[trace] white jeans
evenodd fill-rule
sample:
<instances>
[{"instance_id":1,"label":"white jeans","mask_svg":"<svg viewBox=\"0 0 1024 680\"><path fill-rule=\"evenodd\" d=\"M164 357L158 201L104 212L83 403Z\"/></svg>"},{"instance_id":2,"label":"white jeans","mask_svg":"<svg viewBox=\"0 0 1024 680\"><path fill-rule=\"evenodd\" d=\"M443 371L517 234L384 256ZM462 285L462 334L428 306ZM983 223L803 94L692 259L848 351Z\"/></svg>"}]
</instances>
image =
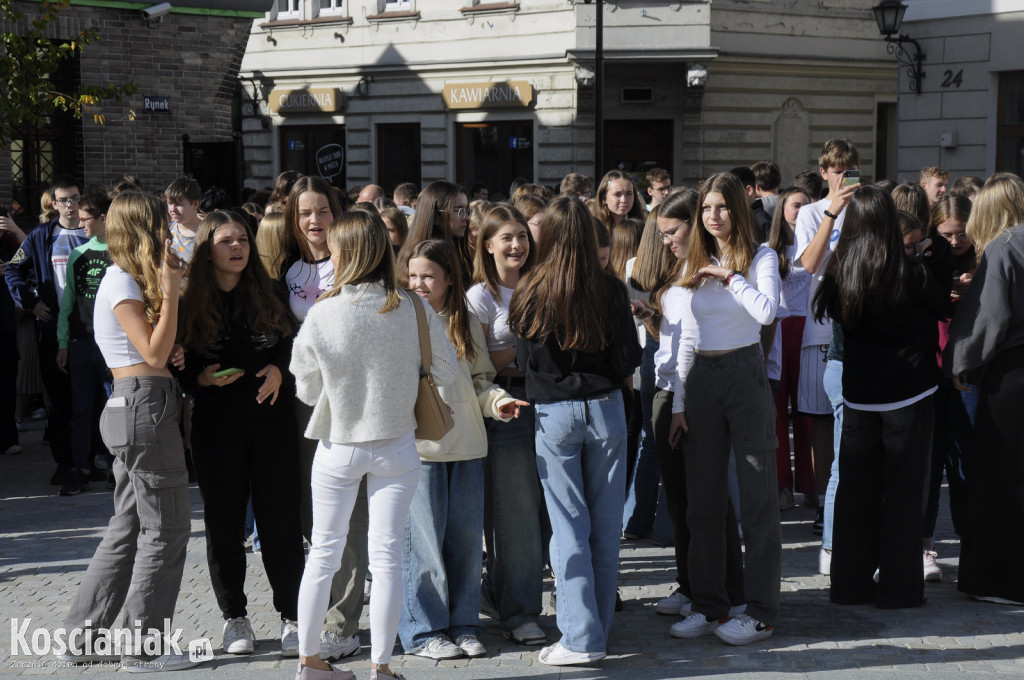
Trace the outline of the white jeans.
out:
<instances>
[{"instance_id":1,"label":"white jeans","mask_svg":"<svg viewBox=\"0 0 1024 680\"><path fill-rule=\"evenodd\" d=\"M395 643L402 604L402 552L406 520L421 470L413 433L398 438L351 444L340 444L321 441L316 452L312 470L312 490L313 512L312 545L302 578L298 604L299 650L301 656L313 656L319 653L321 632L329 604L331 580L340 565L347 537L350 518L362 476L367 476L369 522L368 537L355 536L353 540L368 540L369 569L373 576L370 605L371 661L380 664L388 663Z\"/></svg>"}]
</instances>

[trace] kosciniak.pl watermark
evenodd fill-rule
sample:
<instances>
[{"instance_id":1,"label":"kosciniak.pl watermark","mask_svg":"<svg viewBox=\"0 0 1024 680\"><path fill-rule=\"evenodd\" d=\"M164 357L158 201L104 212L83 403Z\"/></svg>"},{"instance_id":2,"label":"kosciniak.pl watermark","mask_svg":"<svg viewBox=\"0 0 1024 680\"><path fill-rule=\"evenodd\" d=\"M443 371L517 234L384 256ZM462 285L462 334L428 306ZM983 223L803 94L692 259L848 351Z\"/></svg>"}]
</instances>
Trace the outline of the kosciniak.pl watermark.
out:
<instances>
[{"instance_id":1,"label":"kosciniak.pl watermark","mask_svg":"<svg viewBox=\"0 0 1024 680\"><path fill-rule=\"evenodd\" d=\"M93 657L98 656L142 656L152 658L167 654L181 655L181 629L171 629L170 619L164 619L162 630L151 628L143 630L141 621L136 620L133 628L93 628L91 620L85 620L85 627L48 629L40 627L32 629L32 618L11 618L10 641L11 656L45 656L49 655ZM202 661L213 657L212 646L208 639L202 638L188 642L189 658L193 661Z\"/></svg>"}]
</instances>

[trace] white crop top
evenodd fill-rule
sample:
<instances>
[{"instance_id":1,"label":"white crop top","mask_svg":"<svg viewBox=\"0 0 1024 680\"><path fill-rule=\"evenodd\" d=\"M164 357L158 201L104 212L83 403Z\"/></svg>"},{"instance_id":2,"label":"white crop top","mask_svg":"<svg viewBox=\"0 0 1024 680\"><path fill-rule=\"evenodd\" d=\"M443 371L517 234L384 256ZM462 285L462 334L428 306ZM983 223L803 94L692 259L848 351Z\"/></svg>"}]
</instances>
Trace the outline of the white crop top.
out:
<instances>
[{"instance_id":1,"label":"white crop top","mask_svg":"<svg viewBox=\"0 0 1024 680\"><path fill-rule=\"evenodd\" d=\"M146 362L131 342L114 313L114 307L121 302L127 300L144 301L142 291L134 279L114 263L107 268L96 295L94 310L94 337L108 368L122 368Z\"/></svg>"},{"instance_id":2,"label":"white crop top","mask_svg":"<svg viewBox=\"0 0 1024 680\"><path fill-rule=\"evenodd\" d=\"M718 280L705 280L696 288L682 288L680 296L667 299L663 296L663 305L680 304L685 309L670 313L672 317L681 319L680 344L677 354L676 379L673 386L674 397L673 412L682 412L685 398L685 378L695 350L717 351L737 349L759 343L761 326L772 323L778 310L780 282L777 255L773 250L761 245L756 252L746 276L733 276L728 286ZM720 264L712 257L712 264Z\"/></svg>"},{"instance_id":3,"label":"white crop top","mask_svg":"<svg viewBox=\"0 0 1024 680\"><path fill-rule=\"evenodd\" d=\"M479 319L481 323L487 325L486 339L488 352L491 353L512 347L514 343L514 335L508 327L508 312L514 289L500 286L501 296L501 304L496 303L489 289L482 282L470 287L466 294L468 307Z\"/></svg>"}]
</instances>

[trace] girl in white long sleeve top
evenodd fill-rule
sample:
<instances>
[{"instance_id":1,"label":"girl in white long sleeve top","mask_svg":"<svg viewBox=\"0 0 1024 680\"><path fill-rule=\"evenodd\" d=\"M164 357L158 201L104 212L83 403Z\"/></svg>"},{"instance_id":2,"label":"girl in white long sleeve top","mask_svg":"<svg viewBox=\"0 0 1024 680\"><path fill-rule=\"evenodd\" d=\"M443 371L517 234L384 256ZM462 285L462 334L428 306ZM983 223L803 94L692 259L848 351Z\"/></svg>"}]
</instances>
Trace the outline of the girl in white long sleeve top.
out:
<instances>
[{"instance_id":1,"label":"girl in white long sleeve top","mask_svg":"<svg viewBox=\"0 0 1024 680\"><path fill-rule=\"evenodd\" d=\"M774 405L759 344L761 326L773 322L778 306L780 283L776 253L754 241L753 220L740 181L724 172L711 177L702 185L699 198L700 222L688 244L687 259L679 293L662 297L667 316L681 319L674 392L672 435L689 432L684 454L688 502L687 521L691 534L688 564L693 597L692 613L672 631L678 637L696 637L713 632L728 644L745 644L770 637L777 614L781 573L781 547L775 473ZM727 475L729 456L735 450L741 500L740 507L745 539L746 613L729 619L730 604L726 584L726 543L721 532L728 502Z\"/></svg>"}]
</instances>

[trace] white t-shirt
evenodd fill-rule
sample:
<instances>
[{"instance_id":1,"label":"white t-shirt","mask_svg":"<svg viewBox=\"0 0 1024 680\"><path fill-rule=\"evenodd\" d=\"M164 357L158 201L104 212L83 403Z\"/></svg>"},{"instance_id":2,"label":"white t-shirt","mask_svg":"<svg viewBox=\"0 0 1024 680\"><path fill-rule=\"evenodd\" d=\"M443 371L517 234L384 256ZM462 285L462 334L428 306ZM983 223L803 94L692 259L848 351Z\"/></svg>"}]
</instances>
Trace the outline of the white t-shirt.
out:
<instances>
[{"instance_id":1,"label":"white t-shirt","mask_svg":"<svg viewBox=\"0 0 1024 680\"><path fill-rule=\"evenodd\" d=\"M808 298L812 275L806 271L796 259L797 246L793 244L787 248L787 256L790 262L790 272L781 282L779 308L777 315L778 319L786 318L794 316L805 316L808 310L809 302Z\"/></svg>"},{"instance_id":2,"label":"white t-shirt","mask_svg":"<svg viewBox=\"0 0 1024 680\"><path fill-rule=\"evenodd\" d=\"M306 315L317 299L319 295L330 289L333 283L334 273L333 265L329 257L311 264L299 259L289 267L285 277L285 282L288 288L288 298L291 311L300 322L304 321Z\"/></svg>"},{"instance_id":3,"label":"white t-shirt","mask_svg":"<svg viewBox=\"0 0 1024 680\"><path fill-rule=\"evenodd\" d=\"M806 320L801 347L830 344L831 337L831 320L827 318L821 323L817 323L812 317L810 305L821 281L829 258L836 248L846 212L842 210L834 224L825 256L813 275L808 290ZM831 200L827 198L804 206L799 211L796 224L796 255L794 262L798 262L803 266L800 260L804 251L813 239L830 204Z\"/></svg>"},{"instance_id":4,"label":"white t-shirt","mask_svg":"<svg viewBox=\"0 0 1024 680\"><path fill-rule=\"evenodd\" d=\"M114 313L114 306L126 300L144 301L142 290L132 277L115 264L111 264L106 271L96 294L94 312L94 337L108 368L122 368L146 362L132 343Z\"/></svg>"},{"instance_id":5,"label":"white t-shirt","mask_svg":"<svg viewBox=\"0 0 1024 680\"><path fill-rule=\"evenodd\" d=\"M508 312L514 289L500 286L501 300L500 305L495 301L489 289L482 283L478 283L470 288L467 292L467 301L469 308L479 319L481 323L487 325L486 339L488 352L491 353L512 347L514 343L514 336L508 326Z\"/></svg>"},{"instance_id":6,"label":"white t-shirt","mask_svg":"<svg viewBox=\"0 0 1024 680\"><path fill-rule=\"evenodd\" d=\"M53 227L53 238L51 252L51 264L54 275L54 282L57 295L58 307L62 303L64 290L67 282L67 265L72 251L89 240L85 235L84 229L66 229L58 224Z\"/></svg>"}]
</instances>

